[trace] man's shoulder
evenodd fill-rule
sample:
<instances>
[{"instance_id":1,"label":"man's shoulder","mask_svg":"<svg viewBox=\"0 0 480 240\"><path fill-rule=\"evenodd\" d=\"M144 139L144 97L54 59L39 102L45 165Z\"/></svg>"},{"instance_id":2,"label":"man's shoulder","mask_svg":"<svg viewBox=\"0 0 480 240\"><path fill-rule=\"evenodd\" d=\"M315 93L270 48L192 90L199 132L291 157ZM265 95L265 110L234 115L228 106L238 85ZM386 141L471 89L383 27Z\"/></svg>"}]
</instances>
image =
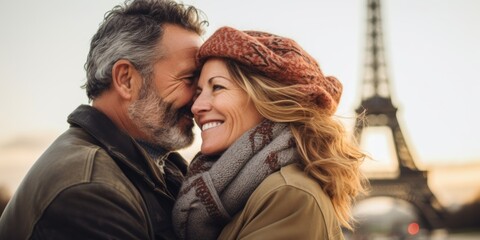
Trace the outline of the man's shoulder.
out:
<instances>
[{"instance_id":1,"label":"man's shoulder","mask_svg":"<svg viewBox=\"0 0 480 240\"><path fill-rule=\"evenodd\" d=\"M61 209L66 200L70 201L71 196L77 196L85 200L85 196L98 196L94 199L102 199L102 194L107 197L118 196L117 200L127 199L130 204L140 206L141 197L135 187L128 179L107 152L88 137L86 133L80 128L72 127L54 141L51 145L34 164L24 178L4 213L9 216L2 220L7 221L9 225L20 224L17 228L26 233L31 232L35 224L45 213L46 209L51 209L54 202L57 208ZM58 202L59 196L63 196L63 201Z\"/></svg>"},{"instance_id":2,"label":"man's shoulder","mask_svg":"<svg viewBox=\"0 0 480 240\"><path fill-rule=\"evenodd\" d=\"M36 178L40 182L63 186L59 188L66 187L80 183L95 182L101 181L114 182L121 178L125 178L124 174L110 155L88 134L80 128L76 127L72 127L57 138L35 163L26 177Z\"/></svg>"}]
</instances>

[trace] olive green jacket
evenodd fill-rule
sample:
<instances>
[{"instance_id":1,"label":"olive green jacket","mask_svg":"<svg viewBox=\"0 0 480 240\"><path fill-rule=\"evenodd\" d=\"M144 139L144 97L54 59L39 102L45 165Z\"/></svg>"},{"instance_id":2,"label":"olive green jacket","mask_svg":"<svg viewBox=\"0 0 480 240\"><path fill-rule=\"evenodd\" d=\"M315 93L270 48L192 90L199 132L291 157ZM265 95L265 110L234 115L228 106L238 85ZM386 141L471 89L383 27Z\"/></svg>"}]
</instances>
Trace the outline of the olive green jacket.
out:
<instances>
[{"instance_id":1,"label":"olive green jacket","mask_svg":"<svg viewBox=\"0 0 480 240\"><path fill-rule=\"evenodd\" d=\"M56 140L34 164L22 182L0 218L0 239L156 239L174 239L171 224L171 210L183 176L186 170L186 161L178 155L170 154L166 162L167 174L163 175L146 153L132 138L122 132L102 113L90 106L81 105L69 117L70 128ZM156 204L146 204L145 197ZM140 187L147 191L139 191Z\"/></svg>"},{"instance_id":2,"label":"olive green jacket","mask_svg":"<svg viewBox=\"0 0 480 240\"><path fill-rule=\"evenodd\" d=\"M222 231L219 239L248 239L277 240L306 239L335 240L344 239L343 235L335 214L333 206L329 198L320 187L317 182L310 178L295 164L292 164L282 168L277 172L271 175L263 181L250 197L242 211L235 215L233 219Z\"/></svg>"}]
</instances>

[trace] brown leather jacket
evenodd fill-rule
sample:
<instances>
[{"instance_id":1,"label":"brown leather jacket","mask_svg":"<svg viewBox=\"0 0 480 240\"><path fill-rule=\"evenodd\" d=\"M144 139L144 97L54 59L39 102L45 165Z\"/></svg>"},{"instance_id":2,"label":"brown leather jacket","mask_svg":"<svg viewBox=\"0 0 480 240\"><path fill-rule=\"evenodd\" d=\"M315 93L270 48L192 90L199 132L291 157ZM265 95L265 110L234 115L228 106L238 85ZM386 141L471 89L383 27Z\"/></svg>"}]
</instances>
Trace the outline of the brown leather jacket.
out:
<instances>
[{"instance_id":1,"label":"brown leather jacket","mask_svg":"<svg viewBox=\"0 0 480 240\"><path fill-rule=\"evenodd\" d=\"M169 154L164 176L143 149L130 137L119 130L107 116L90 106L81 105L69 117L70 128L53 143L31 168L6 208L0 219L0 239L171 239L175 238L171 226L171 209L187 165L184 159L176 153Z\"/></svg>"}]
</instances>

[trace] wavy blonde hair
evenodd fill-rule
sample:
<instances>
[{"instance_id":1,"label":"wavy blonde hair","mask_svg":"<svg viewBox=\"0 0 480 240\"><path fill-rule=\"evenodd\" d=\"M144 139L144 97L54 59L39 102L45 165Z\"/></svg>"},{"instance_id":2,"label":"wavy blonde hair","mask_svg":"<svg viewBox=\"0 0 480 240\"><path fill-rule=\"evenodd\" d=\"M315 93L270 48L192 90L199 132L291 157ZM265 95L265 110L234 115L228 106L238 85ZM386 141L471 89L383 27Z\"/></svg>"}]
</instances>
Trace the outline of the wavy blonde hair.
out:
<instances>
[{"instance_id":1,"label":"wavy blonde hair","mask_svg":"<svg viewBox=\"0 0 480 240\"><path fill-rule=\"evenodd\" d=\"M248 94L250 99L262 116L272 121L288 123L296 142L297 149L302 158L305 172L319 183L322 188L331 199L337 216L341 225L351 231L353 218L351 208L357 195L366 191L367 180L359 168L366 156L360 149L353 138L349 138L344 127L340 122L317 107L301 98L304 94L294 85L288 85L266 77L252 69L229 59L224 59L230 74L235 82Z\"/></svg>"}]
</instances>

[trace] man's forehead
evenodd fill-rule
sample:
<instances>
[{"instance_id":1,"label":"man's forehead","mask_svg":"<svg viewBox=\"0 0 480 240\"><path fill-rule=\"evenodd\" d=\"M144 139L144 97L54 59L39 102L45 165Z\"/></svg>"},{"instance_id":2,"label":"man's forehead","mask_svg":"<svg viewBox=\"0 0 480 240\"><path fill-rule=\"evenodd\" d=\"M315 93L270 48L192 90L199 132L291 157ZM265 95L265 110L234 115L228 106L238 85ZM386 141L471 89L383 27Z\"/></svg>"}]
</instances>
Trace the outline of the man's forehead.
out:
<instances>
[{"instance_id":1,"label":"man's forehead","mask_svg":"<svg viewBox=\"0 0 480 240\"><path fill-rule=\"evenodd\" d=\"M202 38L196 33L192 31L188 30L176 25L166 24L164 27L164 32L163 36L161 40L161 47L165 50L165 54L174 54L178 52L187 52L192 51L191 49L196 52L203 42Z\"/></svg>"}]
</instances>

